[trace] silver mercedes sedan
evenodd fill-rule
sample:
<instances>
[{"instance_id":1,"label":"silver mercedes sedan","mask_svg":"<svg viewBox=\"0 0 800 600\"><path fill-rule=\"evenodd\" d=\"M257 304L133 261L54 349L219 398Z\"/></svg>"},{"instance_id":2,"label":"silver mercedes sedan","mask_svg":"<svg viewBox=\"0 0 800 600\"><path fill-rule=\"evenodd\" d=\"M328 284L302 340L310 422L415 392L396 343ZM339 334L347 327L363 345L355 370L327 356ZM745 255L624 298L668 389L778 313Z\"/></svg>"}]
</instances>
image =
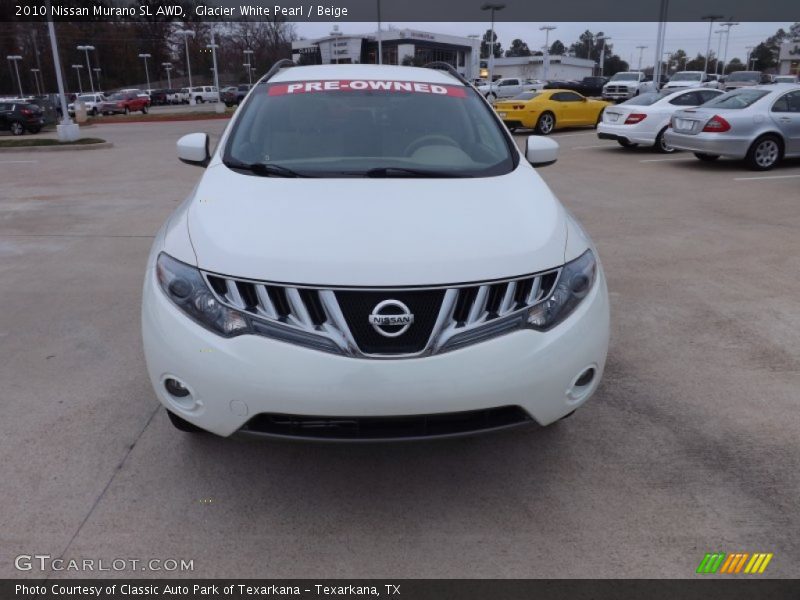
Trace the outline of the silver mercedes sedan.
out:
<instances>
[{"instance_id":1,"label":"silver mercedes sedan","mask_svg":"<svg viewBox=\"0 0 800 600\"><path fill-rule=\"evenodd\" d=\"M692 151L699 160L712 161L722 157L744 160L749 167L756 170L769 170L785 158L800 157L800 84L774 84L740 89L726 93L706 103L700 107L676 111L664 136L666 143L676 149Z\"/></svg>"}]
</instances>

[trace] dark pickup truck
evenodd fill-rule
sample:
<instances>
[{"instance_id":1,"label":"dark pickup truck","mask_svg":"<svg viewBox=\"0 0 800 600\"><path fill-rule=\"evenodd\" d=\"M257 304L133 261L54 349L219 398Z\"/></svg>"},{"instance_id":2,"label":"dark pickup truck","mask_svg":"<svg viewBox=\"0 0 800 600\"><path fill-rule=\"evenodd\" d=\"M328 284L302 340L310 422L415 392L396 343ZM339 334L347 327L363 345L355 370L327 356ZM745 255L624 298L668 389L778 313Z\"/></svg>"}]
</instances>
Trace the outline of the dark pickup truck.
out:
<instances>
[{"instance_id":1,"label":"dark pickup truck","mask_svg":"<svg viewBox=\"0 0 800 600\"><path fill-rule=\"evenodd\" d=\"M587 97L598 96L602 96L602 88L609 79L608 77L594 76L585 77L580 81L551 81L545 85L545 89L567 89L575 91Z\"/></svg>"}]
</instances>

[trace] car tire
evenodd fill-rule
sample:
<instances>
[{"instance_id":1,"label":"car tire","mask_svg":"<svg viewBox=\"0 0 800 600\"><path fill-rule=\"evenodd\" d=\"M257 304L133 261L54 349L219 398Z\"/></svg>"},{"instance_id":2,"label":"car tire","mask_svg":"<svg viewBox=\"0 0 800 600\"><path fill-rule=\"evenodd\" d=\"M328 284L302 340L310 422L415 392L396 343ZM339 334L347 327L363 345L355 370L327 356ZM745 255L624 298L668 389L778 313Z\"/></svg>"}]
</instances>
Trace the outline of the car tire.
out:
<instances>
[{"instance_id":1,"label":"car tire","mask_svg":"<svg viewBox=\"0 0 800 600\"><path fill-rule=\"evenodd\" d=\"M143 106L141 110L142 114L148 114L148 108L145 104L145 106Z\"/></svg>"},{"instance_id":2,"label":"car tire","mask_svg":"<svg viewBox=\"0 0 800 600\"><path fill-rule=\"evenodd\" d=\"M626 139L618 138L617 141L619 145L625 148L633 148L638 146L638 144L636 143L630 142L630 141Z\"/></svg>"},{"instance_id":3,"label":"car tire","mask_svg":"<svg viewBox=\"0 0 800 600\"><path fill-rule=\"evenodd\" d=\"M127 105L124 109L124 115L128 115L130 112L129 106L128 108Z\"/></svg>"},{"instance_id":4,"label":"car tire","mask_svg":"<svg viewBox=\"0 0 800 600\"><path fill-rule=\"evenodd\" d=\"M92 117L97 116L98 112L98 111L96 107L92 109L90 113Z\"/></svg>"},{"instance_id":5,"label":"car tire","mask_svg":"<svg viewBox=\"0 0 800 600\"><path fill-rule=\"evenodd\" d=\"M664 127L658 134L655 142L654 147L657 152L667 154L676 152L676 149L666 144L664 137L667 127Z\"/></svg>"},{"instance_id":6,"label":"car tire","mask_svg":"<svg viewBox=\"0 0 800 600\"><path fill-rule=\"evenodd\" d=\"M195 98L195 102L198 104L202 104L204 101L202 97L199 96Z\"/></svg>"},{"instance_id":7,"label":"car tire","mask_svg":"<svg viewBox=\"0 0 800 600\"><path fill-rule=\"evenodd\" d=\"M771 169L780 162L783 152L783 144L781 139L774 135L764 135L753 142L745 158L745 162L751 170L765 171Z\"/></svg>"},{"instance_id":8,"label":"car tire","mask_svg":"<svg viewBox=\"0 0 800 600\"><path fill-rule=\"evenodd\" d=\"M720 157L721 156L717 155L702 153L694 153L694 154L699 160L707 162L712 162L720 158Z\"/></svg>"},{"instance_id":9,"label":"car tire","mask_svg":"<svg viewBox=\"0 0 800 600\"><path fill-rule=\"evenodd\" d=\"M17 121L13 121L10 125L10 132L15 136L19 136L24 134L25 128L23 124Z\"/></svg>"},{"instance_id":10,"label":"car tire","mask_svg":"<svg viewBox=\"0 0 800 600\"><path fill-rule=\"evenodd\" d=\"M491 102L496 100L497 98L496 94L492 92L490 92L486 94L485 98L489 101Z\"/></svg>"},{"instance_id":11,"label":"car tire","mask_svg":"<svg viewBox=\"0 0 800 600\"><path fill-rule=\"evenodd\" d=\"M549 135L555 129L556 123L555 115L551 112L547 111L541 114L537 120L535 130L540 135Z\"/></svg>"},{"instance_id":12,"label":"car tire","mask_svg":"<svg viewBox=\"0 0 800 600\"><path fill-rule=\"evenodd\" d=\"M168 410L167 411L170 421L175 428L181 431L189 433L204 433L205 431Z\"/></svg>"}]
</instances>

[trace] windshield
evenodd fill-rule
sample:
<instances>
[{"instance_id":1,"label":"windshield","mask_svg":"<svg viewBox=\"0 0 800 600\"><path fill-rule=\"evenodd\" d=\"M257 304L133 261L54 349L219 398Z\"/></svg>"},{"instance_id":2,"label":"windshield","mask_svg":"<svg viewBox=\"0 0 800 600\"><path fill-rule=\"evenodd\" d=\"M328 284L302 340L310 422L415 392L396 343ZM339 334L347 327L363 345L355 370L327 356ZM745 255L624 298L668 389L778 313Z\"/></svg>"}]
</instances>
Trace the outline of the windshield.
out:
<instances>
[{"instance_id":1,"label":"windshield","mask_svg":"<svg viewBox=\"0 0 800 600\"><path fill-rule=\"evenodd\" d=\"M701 73L689 72L681 72L673 75L670 79L670 81L701 81Z\"/></svg>"},{"instance_id":2,"label":"windshield","mask_svg":"<svg viewBox=\"0 0 800 600\"><path fill-rule=\"evenodd\" d=\"M467 177L501 175L509 172L515 167L510 145L491 110L473 89L462 86L388 80L328 80L258 84L235 124L225 150L224 161L228 166L269 165L290 169L301 176L352 177L367 176L378 171L383 173L415 170L432 176Z\"/></svg>"},{"instance_id":3,"label":"windshield","mask_svg":"<svg viewBox=\"0 0 800 600\"><path fill-rule=\"evenodd\" d=\"M78 99L82 101L95 101L95 96L93 95L81 95L77 97L79 98Z\"/></svg>"},{"instance_id":4,"label":"windshield","mask_svg":"<svg viewBox=\"0 0 800 600\"><path fill-rule=\"evenodd\" d=\"M775 78L775 82L778 83L793 83L797 82L797 78L793 76L780 76Z\"/></svg>"},{"instance_id":5,"label":"windshield","mask_svg":"<svg viewBox=\"0 0 800 600\"><path fill-rule=\"evenodd\" d=\"M616 73L609 81L638 81L639 77L638 73Z\"/></svg>"},{"instance_id":6,"label":"windshield","mask_svg":"<svg viewBox=\"0 0 800 600\"><path fill-rule=\"evenodd\" d=\"M759 81L760 74L756 72L736 72L729 75L727 80L728 82L737 81Z\"/></svg>"},{"instance_id":7,"label":"windshield","mask_svg":"<svg viewBox=\"0 0 800 600\"><path fill-rule=\"evenodd\" d=\"M651 92L652 93L647 93L641 94L623 102L620 104L639 106L648 106L653 104L667 95L668 94Z\"/></svg>"},{"instance_id":8,"label":"windshield","mask_svg":"<svg viewBox=\"0 0 800 600\"><path fill-rule=\"evenodd\" d=\"M748 89L742 89L723 94L709 101L703 105L703 108L710 108L741 109L749 107L762 97L766 96L769 92L764 90Z\"/></svg>"},{"instance_id":9,"label":"windshield","mask_svg":"<svg viewBox=\"0 0 800 600\"><path fill-rule=\"evenodd\" d=\"M115 93L110 96L109 95L109 100L121 100L125 98L125 94L121 93Z\"/></svg>"}]
</instances>

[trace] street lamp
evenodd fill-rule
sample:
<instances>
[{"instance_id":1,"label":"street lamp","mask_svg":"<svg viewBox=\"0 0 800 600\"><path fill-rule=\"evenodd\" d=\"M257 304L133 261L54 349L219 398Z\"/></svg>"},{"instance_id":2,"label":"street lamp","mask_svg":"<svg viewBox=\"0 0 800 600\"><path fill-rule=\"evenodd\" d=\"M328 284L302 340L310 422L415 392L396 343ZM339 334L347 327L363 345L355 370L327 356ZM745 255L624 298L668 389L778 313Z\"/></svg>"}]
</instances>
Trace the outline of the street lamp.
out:
<instances>
[{"instance_id":1,"label":"street lamp","mask_svg":"<svg viewBox=\"0 0 800 600\"><path fill-rule=\"evenodd\" d=\"M545 31L546 39L544 50L543 71L543 78L545 81L548 79L549 73L550 53L549 52L549 35L550 31L556 29L556 26L544 25L538 29Z\"/></svg>"},{"instance_id":2,"label":"street lamp","mask_svg":"<svg viewBox=\"0 0 800 600\"><path fill-rule=\"evenodd\" d=\"M191 30L183 29L176 31L176 35L184 37L187 73L189 82L189 104L194 106L195 101L191 91L192 86L191 71L188 43L188 37L195 37L195 32Z\"/></svg>"},{"instance_id":3,"label":"street lamp","mask_svg":"<svg viewBox=\"0 0 800 600\"><path fill-rule=\"evenodd\" d=\"M6 59L13 62L19 89L20 97L23 97L24 95L19 74L18 66L18 62L22 60L22 56L18 55L8 55Z\"/></svg>"},{"instance_id":4,"label":"street lamp","mask_svg":"<svg viewBox=\"0 0 800 600\"><path fill-rule=\"evenodd\" d=\"M252 87L252 75L251 71L252 63L251 65L252 57L254 51L246 48L243 52L245 55L247 60L244 66L247 68L249 83Z\"/></svg>"},{"instance_id":5,"label":"street lamp","mask_svg":"<svg viewBox=\"0 0 800 600\"><path fill-rule=\"evenodd\" d=\"M751 54L753 49L756 47L754 46L746 46L747 53L747 57L745 65L745 69L748 70L750 69Z\"/></svg>"},{"instance_id":6,"label":"street lamp","mask_svg":"<svg viewBox=\"0 0 800 600\"><path fill-rule=\"evenodd\" d=\"M221 102L218 73L216 51L218 46L215 41L215 36L213 28L211 31L211 43L207 45L207 48L211 49L212 55L214 84L216 91L217 97L215 109L216 113L221 113L225 110L223 105Z\"/></svg>"},{"instance_id":7,"label":"street lamp","mask_svg":"<svg viewBox=\"0 0 800 600\"><path fill-rule=\"evenodd\" d=\"M95 74L95 80L97 81L98 87L98 92L102 92L102 87L100 83L100 76L101 68L99 67L95 67L91 69L93 70Z\"/></svg>"},{"instance_id":8,"label":"street lamp","mask_svg":"<svg viewBox=\"0 0 800 600\"><path fill-rule=\"evenodd\" d=\"M36 68L32 68L29 70L33 73L36 85L37 91L37 95L41 96L42 95L40 83L39 78L40 69Z\"/></svg>"},{"instance_id":9,"label":"street lamp","mask_svg":"<svg viewBox=\"0 0 800 600\"><path fill-rule=\"evenodd\" d=\"M613 39L609 36L597 36L597 40L602 40L601 54L599 63L600 71L600 76L603 76L604 72L604 58L605 52L606 40Z\"/></svg>"},{"instance_id":10,"label":"street lamp","mask_svg":"<svg viewBox=\"0 0 800 600\"><path fill-rule=\"evenodd\" d=\"M89 50L94 51L96 47L89 45L77 45L77 50L85 52L86 60L87 71L89 76L90 81L90 85L92 93L94 93L94 87L92 75L92 69L89 58Z\"/></svg>"},{"instance_id":11,"label":"street lamp","mask_svg":"<svg viewBox=\"0 0 800 600\"><path fill-rule=\"evenodd\" d=\"M636 47L639 51L638 67L638 71L641 71L642 68L643 50L648 48L648 46L642 45L636 46Z\"/></svg>"},{"instance_id":12,"label":"street lamp","mask_svg":"<svg viewBox=\"0 0 800 600\"><path fill-rule=\"evenodd\" d=\"M707 43L707 49L705 55L704 73L708 73L708 68L709 56L711 48L711 39L714 21L722 19L724 15L710 15L702 16L702 20L709 20L709 29Z\"/></svg>"},{"instance_id":13,"label":"street lamp","mask_svg":"<svg viewBox=\"0 0 800 600\"><path fill-rule=\"evenodd\" d=\"M494 57L494 51L495 37L494 32L495 12L505 9L505 4L487 3L481 6L481 10L486 11L490 11L491 16L491 20L489 48L489 89L492 90L493 79Z\"/></svg>"},{"instance_id":14,"label":"street lamp","mask_svg":"<svg viewBox=\"0 0 800 600\"><path fill-rule=\"evenodd\" d=\"M78 64L74 64L73 63L72 68L76 70L78 80L79 88L79 94L82 94L82 86L81 82L80 71L83 67L83 65Z\"/></svg>"},{"instance_id":15,"label":"street lamp","mask_svg":"<svg viewBox=\"0 0 800 600\"><path fill-rule=\"evenodd\" d=\"M671 64L671 60L670 60L672 53L668 51L664 51L663 54L665 58L664 63L665 61L665 75L667 76L669 75L669 71Z\"/></svg>"},{"instance_id":16,"label":"street lamp","mask_svg":"<svg viewBox=\"0 0 800 600\"><path fill-rule=\"evenodd\" d=\"M718 72L720 62L719 58L721 53L722 38L724 33L724 29L719 29L714 31L715 34L719 34L718 45L718 50L716 55L715 74Z\"/></svg>"},{"instance_id":17,"label":"street lamp","mask_svg":"<svg viewBox=\"0 0 800 600\"><path fill-rule=\"evenodd\" d=\"M730 29L734 26L740 25L738 22L730 22L722 23L722 26L727 28L726 36L725 47L723 58L723 64L722 68L721 75L724 75L724 69L727 62L727 56L728 46L730 34Z\"/></svg>"},{"instance_id":18,"label":"street lamp","mask_svg":"<svg viewBox=\"0 0 800 600\"><path fill-rule=\"evenodd\" d=\"M152 58L150 53L141 53L137 55L144 60L144 65L146 74L147 90L148 95L150 92L150 86L149 73L147 61L148 58Z\"/></svg>"},{"instance_id":19,"label":"street lamp","mask_svg":"<svg viewBox=\"0 0 800 600\"><path fill-rule=\"evenodd\" d=\"M161 66L165 69L168 79L168 89L172 89L171 82L171 71L173 68L172 63L168 62L164 62Z\"/></svg>"}]
</instances>

